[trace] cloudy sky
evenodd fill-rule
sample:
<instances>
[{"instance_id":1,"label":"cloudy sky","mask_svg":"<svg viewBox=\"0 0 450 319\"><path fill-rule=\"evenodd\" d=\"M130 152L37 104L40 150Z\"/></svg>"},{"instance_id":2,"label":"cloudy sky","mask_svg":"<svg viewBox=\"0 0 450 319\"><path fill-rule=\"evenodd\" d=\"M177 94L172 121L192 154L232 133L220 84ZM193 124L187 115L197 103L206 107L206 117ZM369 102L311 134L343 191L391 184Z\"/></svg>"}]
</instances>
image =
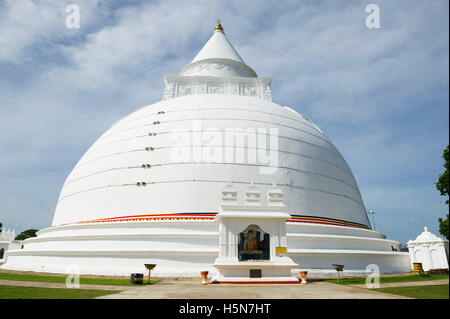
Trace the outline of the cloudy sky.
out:
<instances>
[{"instance_id":1,"label":"cloudy sky","mask_svg":"<svg viewBox=\"0 0 450 319\"><path fill-rule=\"evenodd\" d=\"M141 106L159 101L162 96L164 74L176 74L189 63L211 35L217 18L222 20L226 34L245 61L261 76L273 78L273 101L279 104L290 106L317 124L335 144L351 167L358 183L367 209L374 209L376 229L403 243L414 238L426 227L438 234L437 218L445 216L447 207L434 184L443 170L442 151L448 145L449 121L449 83L448 0L421 1L377 1L381 17L379 29L368 29L365 24L367 6L372 1L242 1L116 1L74 0L70 1L0 0L0 222L18 232L30 228L41 229L50 226L60 189L74 165L93 142L116 120ZM80 11L80 29L66 28L66 4L78 4Z\"/></svg>"}]
</instances>

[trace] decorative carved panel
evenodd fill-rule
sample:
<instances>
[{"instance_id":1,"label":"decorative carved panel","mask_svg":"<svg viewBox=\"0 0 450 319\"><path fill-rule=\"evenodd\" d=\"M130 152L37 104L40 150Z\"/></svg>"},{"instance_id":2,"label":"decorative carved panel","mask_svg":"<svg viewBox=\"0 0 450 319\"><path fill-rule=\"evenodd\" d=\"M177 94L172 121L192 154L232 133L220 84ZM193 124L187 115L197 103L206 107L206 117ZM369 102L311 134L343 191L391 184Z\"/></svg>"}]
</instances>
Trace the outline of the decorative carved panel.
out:
<instances>
[{"instance_id":1,"label":"decorative carved panel","mask_svg":"<svg viewBox=\"0 0 450 319\"><path fill-rule=\"evenodd\" d=\"M225 78L202 76L190 76L168 75L164 77L166 85L163 94L163 100L174 98L179 96L183 96L193 94L224 94L241 95L255 97L270 101L272 100L270 85L271 85L271 78L247 78L243 77ZM196 67L218 67L216 68L224 67L225 69L228 65L214 64L209 63L204 66L200 65Z\"/></svg>"}]
</instances>

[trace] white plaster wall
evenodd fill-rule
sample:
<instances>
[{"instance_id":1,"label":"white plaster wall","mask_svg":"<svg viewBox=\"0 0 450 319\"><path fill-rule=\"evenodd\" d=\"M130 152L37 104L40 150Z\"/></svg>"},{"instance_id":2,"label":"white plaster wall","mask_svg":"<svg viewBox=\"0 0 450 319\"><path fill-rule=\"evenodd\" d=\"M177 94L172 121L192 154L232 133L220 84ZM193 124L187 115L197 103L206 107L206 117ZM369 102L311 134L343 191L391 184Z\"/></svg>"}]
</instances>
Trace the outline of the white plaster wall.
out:
<instances>
[{"instance_id":1,"label":"white plaster wall","mask_svg":"<svg viewBox=\"0 0 450 319\"><path fill-rule=\"evenodd\" d=\"M218 225L213 222L186 221L184 222L138 222L61 226L43 230L38 233L38 237L25 240L24 249L9 251L8 262L1 268L48 272L66 273L69 265L79 265L82 274L127 275L133 272L144 272L143 263L157 263L154 276L199 276L199 271L208 270L215 275L215 269L212 265L219 254L218 235ZM297 224L288 226L289 231L287 235L289 257L299 264L299 268L292 271L295 276L300 269L307 269L312 274L335 274L331 264L336 263L345 265L344 274L363 274L367 265L376 263L384 273L411 272L411 267L408 253L393 252L390 248L392 241L383 240L381 234L371 231L346 227L322 225ZM313 240L305 242L298 240L298 236L314 234L323 236L320 241L321 245L318 249Z\"/></svg>"},{"instance_id":2,"label":"white plaster wall","mask_svg":"<svg viewBox=\"0 0 450 319\"><path fill-rule=\"evenodd\" d=\"M7 253L9 246L9 241L0 241L0 249L4 249L4 253L3 258L0 258L0 265L4 263L7 259Z\"/></svg>"},{"instance_id":3,"label":"white plaster wall","mask_svg":"<svg viewBox=\"0 0 450 319\"><path fill-rule=\"evenodd\" d=\"M409 248L411 257L411 264L416 263L422 263L422 267L424 271L428 271L432 269L449 269L448 259L446 251L446 246L442 243L438 244L418 244Z\"/></svg>"}]
</instances>

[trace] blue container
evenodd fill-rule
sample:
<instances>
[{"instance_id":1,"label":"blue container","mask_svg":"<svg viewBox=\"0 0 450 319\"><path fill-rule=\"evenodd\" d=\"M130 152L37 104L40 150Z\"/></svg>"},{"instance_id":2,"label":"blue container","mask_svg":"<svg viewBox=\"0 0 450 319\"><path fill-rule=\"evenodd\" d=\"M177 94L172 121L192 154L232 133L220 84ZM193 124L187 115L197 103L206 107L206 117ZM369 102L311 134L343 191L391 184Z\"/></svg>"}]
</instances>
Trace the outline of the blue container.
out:
<instances>
[{"instance_id":1,"label":"blue container","mask_svg":"<svg viewBox=\"0 0 450 319\"><path fill-rule=\"evenodd\" d=\"M130 277L130 280L131 284L143 284L143 274L139 273L132 273Z\"/></svg>"}]
</instances>

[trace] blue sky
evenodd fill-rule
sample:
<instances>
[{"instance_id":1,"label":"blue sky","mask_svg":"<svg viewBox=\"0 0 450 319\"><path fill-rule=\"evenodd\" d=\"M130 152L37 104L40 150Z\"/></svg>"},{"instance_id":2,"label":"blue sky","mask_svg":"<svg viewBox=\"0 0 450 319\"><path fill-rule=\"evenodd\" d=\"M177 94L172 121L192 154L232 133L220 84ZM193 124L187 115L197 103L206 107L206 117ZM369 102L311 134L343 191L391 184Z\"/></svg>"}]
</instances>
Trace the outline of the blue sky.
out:
<instances>
[{"instance_id":1,"label":"blue sky","mask_svg":"<svg viewBox=\"0 0 450 319\"><path fill-rule=\"evenodd\" d=\"M50 226L60 189L72 168L92 143L116 120L141 106L159 101L162 96L164 74L176 74L189 63L211 35L217 18L222 20L226 34L245 61L261 76L272 77L273 102L293 108L317 124L340 150L352 169L361 191L366 208L376 210L376 229L401 242L415 238L425 226L438 235L438 218L444 216L448 209L434 184L443 170L442 152L449 142L449 82L448 1L379 1L381 24L379 29L367 29L365 8L371 1L106 1L83 0L61 1L1 0L0 8L0 222L18 232L30 228L41 229ZM79 29L67 29L65 6L70 3L79 4L81 18Z\"/></svg>"}]
</instances>

